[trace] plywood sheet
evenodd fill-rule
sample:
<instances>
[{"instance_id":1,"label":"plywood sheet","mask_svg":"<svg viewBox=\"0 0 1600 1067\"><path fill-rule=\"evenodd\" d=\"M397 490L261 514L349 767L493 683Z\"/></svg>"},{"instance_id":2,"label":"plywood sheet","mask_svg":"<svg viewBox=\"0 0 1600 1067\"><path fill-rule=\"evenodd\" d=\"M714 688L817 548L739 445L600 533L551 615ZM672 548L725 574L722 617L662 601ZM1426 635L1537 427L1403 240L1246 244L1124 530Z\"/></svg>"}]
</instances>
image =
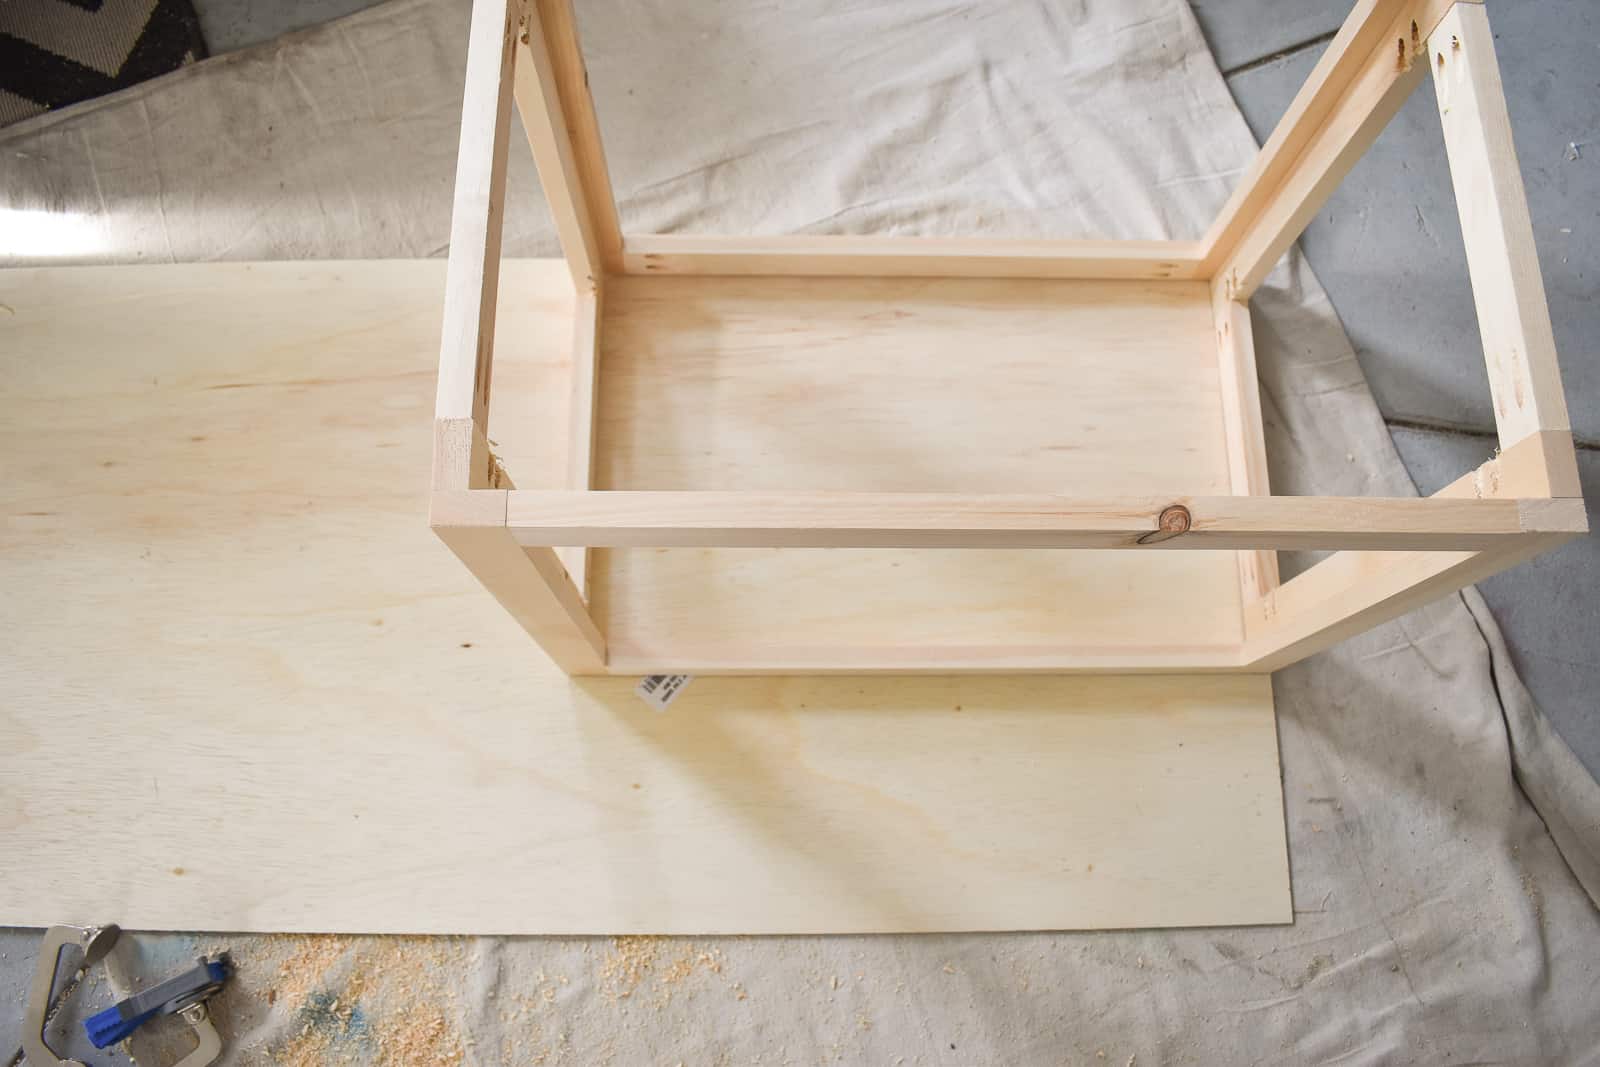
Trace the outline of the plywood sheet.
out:
<instances>
[{"instance_id":1,"label":"plywood sheet","mask_svg":"<svg viewBox=\"0 0 1600 1067\"><path fill-rule=\"evenodd\" d=\"M663 714L637 700L628 679L570 680L560 674L425 528L424 503L442 262L37 269L0 275L0 589L0 924L114 920L133 928L501 933L886 931L1275 923L1291 918L1270 682L1264 677L699 679ZM494 437L522 485L558 470L568 324L559 263L510 263L503 273Z\"/></svg>"},{"instance_id":2,"label":"plywood sheet","mask_svg":"<svg viewBox=\"0 0 1600 1067\"><path fill-rule=\"evenodd\" d=\"M596 486L614 489L844 490L1186 495L1230 492L1209 292L1204 283L936 279L637 277L608 287L603 327ZM1063 660L1068 649L1111 660L1125 650L1131 661L1223 662L1242 638L1236 552L1141 554L1111 552L676 549L599 551L593 573L596 608L619 660L776 664L802 669L832 660L880 667L942 649L951 665Z\"/></svg>"}]
</instances>

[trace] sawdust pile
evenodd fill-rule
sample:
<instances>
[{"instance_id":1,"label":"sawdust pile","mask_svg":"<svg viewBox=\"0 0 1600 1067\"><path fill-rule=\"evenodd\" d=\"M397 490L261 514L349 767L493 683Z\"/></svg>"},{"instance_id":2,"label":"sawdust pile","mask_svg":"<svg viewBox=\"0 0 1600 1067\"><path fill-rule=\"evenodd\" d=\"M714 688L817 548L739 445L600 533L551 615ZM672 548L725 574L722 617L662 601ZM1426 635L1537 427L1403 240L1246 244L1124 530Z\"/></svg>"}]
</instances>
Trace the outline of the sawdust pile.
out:
<instances>
[{"instance_id":1,"label":"sawdust pile","mask_svg":"<svg viewBox=\"0 0 1600 1067\"><path fill-rule=\"evenodd\" d=\"M239 1062L309 1067L321 1064L460 1064L466 1058L457 985L469 962L462 938L296 936L235 939L230 947L240 962L231 991L230 1014L239 1025ZM260 1043L250 1041L252 1030L265 1035Z\"/></svg>"},{"instance_id":2,"label":"sawdust pile","mask_svg":"<svg viewBox=\"0 0 1600 1067\"><path fill-rule=\"evenodd\" d=\"M436 1007L407 1014L394 1029L382 1033L380 1037L381 1062L401 1064L461 1064L464 1054L461 1039L441 1009Z\"/></svg>"},{"instance_id":3,"label":"sawdust pile","mask_svg":"<svg viewBox=\"0 0 1600 1067\"><path fill-rule=\"evenodd\" d=\"M269 991L269 997L273 1000L283 995L296 1004L303 1003L314 987L319 988L324 976L345 954L354 942L355 938L329 935L296 935L283 938L284 955L277 969L277 982Z\"/></svg>"},{"instance_id":4,"label":"sawdust pile","mask_svg":"<svg viewBox=\"0 0 1600 1067\"><path fill-rule=\"evenodd\" d=\"M197 946L210 954L229 948L237 962L235 978L219 998L214 1013L234 1063L298 1066L386 1064L457 1065L485 1060L473 1034L498 1046L499 1060L540 1065L613 1063L615 1033L606 1025L574 1025L573 1012L586 1002L611 1005L623 1027L641 1010L692 1038L695 998L710 995L746 1002L750 993L728 973L722 948L675 938L631 936L554 946L549 962L573 975L520 965L498 955L498 948L468 939L440 937L369 937L334 935L241 936Z\"/></svg>"},{"instance_id":5,"label":"sawdust pile","mask_svg":"<svg viewBox=\"0 0 1600 1067\"><path fill-rule=\"evenodd\" d=\"M689 942L651 936L625 936L612 939L612 950L601 960L600 987L603 994L613 1001L631 998L649 980L653 979L648 988L656 994L657 1001L663 1003L670 1000L676 987L698 972L721 975L724 956L719 948L706 949Z\"/></svg>"}]
</instances>

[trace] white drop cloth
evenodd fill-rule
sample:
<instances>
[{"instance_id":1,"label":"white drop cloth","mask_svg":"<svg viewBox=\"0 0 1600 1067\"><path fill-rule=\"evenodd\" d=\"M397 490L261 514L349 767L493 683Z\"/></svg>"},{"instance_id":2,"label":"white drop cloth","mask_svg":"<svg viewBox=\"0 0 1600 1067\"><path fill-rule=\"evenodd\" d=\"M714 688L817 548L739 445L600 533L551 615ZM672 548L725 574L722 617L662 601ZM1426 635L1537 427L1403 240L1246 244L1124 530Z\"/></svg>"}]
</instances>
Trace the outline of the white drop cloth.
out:
<instances>
[{"instance_id":1,"label":"white drop cloth","mask_svg":"<svg viewBox=\"0 0 1600 1067\"><path fill-rule=\"evenodd\" d=\"M232 939L245 971L219 1010L238 1062L454 1058L487 1063L893 1063L1600 1062L1600 918L1590 894L1600 892L1600 791L1530 704L1480 599L1470 591L1386 625L1276 676L1296 915L1293 927L1069 935L713 939L704 941ZM744 233L831 232L1197 238L1255 149L1183 0L888 0L776 3L586 0L578 4L615 184L629 230ZM112 98L26 123L0 135L4 206L81 215L72 246L19 248L0 231L0 252L16 263L443 255L446 249L468 10L460 0L400 0L347 20L189 68ZM1253 303L1275 490L1288 493L1404 494L1412 491L1332 308L1308 270L1291 259ZM528 154L512 151L506 254L554 254ZM143 950L164 958L193 950L190 938L146 938ZM383 993L377 974L431 976Z\"/></svg>"}]
</instances>

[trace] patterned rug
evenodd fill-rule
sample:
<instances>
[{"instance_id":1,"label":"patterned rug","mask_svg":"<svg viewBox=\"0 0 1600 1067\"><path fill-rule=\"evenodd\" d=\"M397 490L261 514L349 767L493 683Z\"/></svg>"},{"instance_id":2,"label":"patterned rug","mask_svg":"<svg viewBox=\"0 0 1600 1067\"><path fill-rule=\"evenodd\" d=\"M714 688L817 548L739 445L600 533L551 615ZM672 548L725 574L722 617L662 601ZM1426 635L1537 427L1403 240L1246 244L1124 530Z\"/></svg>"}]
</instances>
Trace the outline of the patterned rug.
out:
<instances>
[{"instance_id":1,"label":"patterned rug","mask_svg":"<svg viewBox=\"0 0 1600 1067\"><path fill-rule=\"evenodd\" d=\"M0 0L0 127L48 110L102 95L176 69L208 54L191 0Z\"/></svg>"}]
</instances>

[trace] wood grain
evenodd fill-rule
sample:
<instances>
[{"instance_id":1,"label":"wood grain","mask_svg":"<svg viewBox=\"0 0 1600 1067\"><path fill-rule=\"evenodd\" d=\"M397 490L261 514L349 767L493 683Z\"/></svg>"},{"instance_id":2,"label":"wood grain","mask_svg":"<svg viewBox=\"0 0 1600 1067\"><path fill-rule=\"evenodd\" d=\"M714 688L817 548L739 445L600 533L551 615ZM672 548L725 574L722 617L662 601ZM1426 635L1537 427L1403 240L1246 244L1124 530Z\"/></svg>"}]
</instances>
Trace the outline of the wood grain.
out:
<instances>
[{"instance_id":1,"label":"wood grain","mask_svg":"<svg viewBox=\"0 0 1600 1067\"><path fill-rule=\"evenodd\" d=\"M1190 280L1201 278L1199 243L1168 241L951 238L873 235L791 235L756 237L665 234L626 236L623 240L623 264L627 273L640 274L1079 279L1159 279Z\"/></svg>"},{"instance_id":2,"label":"wood grain","mask_svg":"<svg viewBox=\"0 0 1600 1067\"><path fill-rule=\"evenodd\" d=\"M1459 214L1501 447L1507 449L1539 431L1566 431L1570 429L1550 313L1488 17L1482 5L1457 5L1449 10L1428 43L1441 122Z\"/></svg>"},{"instance_id":3,"label":"wood grain","mask_svg":"<svg viewBox=\"0 0 1600 1067\"><path fill-rule=\"evenodd\" d=\"M1267 495L1271 492L1251 314L1247 302L1228 299L1225 284L1212 280L1212 300L1231 491L1239 495ZM1275 551L1240 551L1238 558L1242 599L1247 602L1268 593L1279 585L1279 563Z\"/></svg>"},{"instance_id":4,"label":"wood grain","mask_svg":"<svg viewBox=\"0 0 1600 1067\"><path fill-rule=\"evenodd\" d=\"M580 585L573 581L552 547L518 545L504 525L505 490L480 490L469 493L435 494L430 498L429 523L437 536L560 668L572 675L605 674L606 642L587 612Z\"/></svg>"},{"instance_id":5,"label":"wood grain","mask_svg":"<svg viewBox=\"0 0 1600 1067\"><path fill-rule=\"evenodd\" d=\"M1477 552L1337 552L1263 597L1245 604L1246 641L1242 657L1247 670L1276 670L1378 624L1551 549L1587 531L1587 520L1581 496L1543 500L1517 499L1519 509L1546 509L1559 516L1565 529L1537 533ZM1550 485L1551 457L1561 457L1563 444L1570 450L1570 434L1547 432L1529 437L1433 494L1434 500L1504 501L1545 492ZM1577 492L1576 479L1559 487Z\"/></svg>"},{"instance_id":6,"label":"wood grain","mask_svg":"<svg viewBox=\"0 0 1600 1067\"><path fill-rule=\"evenodd\" d=\"M510 0L485 0L473 5L461 130L452 211L450 251L439 352L435 413L439 420L470 420L477 432L465 442L472 451L463 457L459 448L436 451L433 480L436 489L454 490L485 487L481 476L487 466L482 444L490 404L503 220L503 201L512 101L512 79L515 14Z\"/></svg>"},{"instance_id":7,"label":"wood grain","mask_svg":"<svg viewBox=\"0 0 1600 1067\"><path fill-rule=\"evenodd\" d=\"M0 864L0 923L116 920L131 928L472 933L785 932L1028 929L1288 922L1290 902L1270 685L1264 677L700 679L663 715L634 698L630 679L567 679L433 537L425 524L430 415L444 270L438 261L23 270L0 275L0 394L8 415L0 430L0 855L26 860ZM491 439L522 488L565 485L571 297L562 263L505 263ZM1231 559L1216 580L1235 591Z\"/></svg>"},{"instance_id":8,"label":"wood grain","mask_svg":"<svg viewBox=\"0 0 1600 1067\"><path fill-rule=\"evenodd\" d=\"M1277 549L1484 549L1546 532L1581 532L1585 527L1583 501L1317 497L1080 497L1046 494L875 493L801 490L785 492L511 491L504 520L516 541L531 548L578 544L613 547L952 548L1124 549L1138 553L1267 547ZM1162 530L1160 520L1176 511L1182 516L1182 530Z\"/></svg>"},{"instance_id":9,"label":"wood grain","mask_svg":"<svg viewBox=\"0 0 1600 1067\"><path fill-rule=\"evenodd\" d=\"M560 111L586 197L588 214L603 269L611 274L622 271L621 238L616 205L597 117L589 87L588 75L579 36L577 18L570 0L524 0L525 11L540 25L559 96Z\"/></svg>"},{"instance_id":10,"label":"wood grain","mask_svg":"<svg viewBox=\"0 0 1600 1067\"><path fill-rule=\"evenodd\" d=\"M575 289L582 291L598 289L604 275L601 248L603 225L596 217L614 220L609 185L593 190L585 182L578 149L570 133L558 76L547 42L547 31L536 5L518 3L516 8L521 11L513 79L517 109L537 168L539 179ZM595 200L605 201L596 208Z\"/></svg>"},{"instance_id":11,"label":"wood grain","mask_svg":"<svg viewBox=\"0 0 1600 1067\"><path fill-rule=\"evenodd\" d=\"M570 399L569 430L567 436L567 487L576 490L590 490L593 486L594 456L596 432L596 387L598 379L598 330L602 291L579 292L575 298L571 366L568 391ZM589 548L569 545L558 553L574 584L587 602L588 596Z\"/></svg>"},{"instance_id":12,"label":"wood grain","mask_svg":"<svg viewBox=\"0 0 1600 1067\"><path fill-rule=\"evenodd\" d=\"M1181 495L1230 492L1209 289L1204 283L1013 280L625 277L610 282L603 323L596 488L612 490L945 492ZM818 644L882 652L886 662L905 662L914 648L955 670L988 645L997 663L1042 662L1039 652L1052 648L1064 670L1084 661L1081 648L1132 670L1138 663L1224 661L1243 638L1235 558L1227 552L1135 554L1106 551L731 549L597 549L591 566L592 608L616 653L715 662L726 649L732 663L810 663Z\"/></svg>"}]
</instances>

